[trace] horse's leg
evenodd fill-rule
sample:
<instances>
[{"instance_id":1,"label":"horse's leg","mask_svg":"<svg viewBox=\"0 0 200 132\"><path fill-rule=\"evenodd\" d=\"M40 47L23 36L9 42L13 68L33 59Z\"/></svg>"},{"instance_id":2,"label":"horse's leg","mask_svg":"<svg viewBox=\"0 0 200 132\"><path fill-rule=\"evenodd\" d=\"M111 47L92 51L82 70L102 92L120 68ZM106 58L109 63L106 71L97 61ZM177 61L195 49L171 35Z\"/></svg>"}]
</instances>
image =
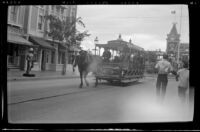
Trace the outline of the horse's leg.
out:
<instances>
[{"instance_id":1,"label":"horse's leg","mask_svg":"<svg viewBox=\"0 0 200 132\"><path fill-rule=\"evenodd\" d=\"M83 84L82 75L83 74L81 70L80 72L80 77L81 83L79 87L80 88L82 88Z\"/></svg>"},{"instance_id":2,"label":"horse's leg","mask_svg":"<svg viewBox=\"0 0 200 132\"><path fill-rule=\"evenodd\" d=\"M84 79L87 86L88 88L89 86L89 84L86 78L88 74L88 72L86 70L84 73Z\"/></svg>"}]
</instances>

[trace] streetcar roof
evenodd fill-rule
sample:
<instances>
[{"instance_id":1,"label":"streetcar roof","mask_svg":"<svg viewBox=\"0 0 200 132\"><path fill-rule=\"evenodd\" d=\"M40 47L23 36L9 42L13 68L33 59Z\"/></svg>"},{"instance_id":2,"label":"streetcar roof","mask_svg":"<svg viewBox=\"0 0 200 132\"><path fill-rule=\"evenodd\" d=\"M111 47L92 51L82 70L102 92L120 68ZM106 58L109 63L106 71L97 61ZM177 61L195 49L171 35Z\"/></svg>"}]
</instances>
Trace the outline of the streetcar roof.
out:
<instances>
[{"instance_id":1,"label":"streetcar roof","mask_svg":"<svg viewBox=\"0 0 200 132\"><path fill-rule=\"evenodd\" d=\"M126 50L125 51L132 49L133 50L144 51L144 49L132 43L127 42L122 40L111 40L110 42L109 40L107 44L97 44L95 45L101 48L107 48L117 50L122 51Z\"/></svg>"}]
</instances>

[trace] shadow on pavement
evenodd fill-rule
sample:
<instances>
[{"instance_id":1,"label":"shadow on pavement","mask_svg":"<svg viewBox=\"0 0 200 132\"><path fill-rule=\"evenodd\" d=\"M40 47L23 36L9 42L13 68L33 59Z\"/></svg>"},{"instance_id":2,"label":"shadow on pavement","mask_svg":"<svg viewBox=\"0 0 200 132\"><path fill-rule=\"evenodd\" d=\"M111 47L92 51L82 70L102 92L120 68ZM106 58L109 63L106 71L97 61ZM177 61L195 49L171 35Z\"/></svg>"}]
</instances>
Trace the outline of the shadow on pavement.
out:
<instances>
[{"instance_id":1,"label":"shadow on pavement","mask_svg":"<svg viewBox=\"0 0 200 132\"><path fill-rule=\"evenodd\" d=\"M134 85L138 85L144 83L142 81L138 81L126 82L117 82L119 81L111 82L105 81L101 81L101 83L100 81L98 85L104 85L111 86L115 86L124 87Z\"/></svg>"}]
</instances>

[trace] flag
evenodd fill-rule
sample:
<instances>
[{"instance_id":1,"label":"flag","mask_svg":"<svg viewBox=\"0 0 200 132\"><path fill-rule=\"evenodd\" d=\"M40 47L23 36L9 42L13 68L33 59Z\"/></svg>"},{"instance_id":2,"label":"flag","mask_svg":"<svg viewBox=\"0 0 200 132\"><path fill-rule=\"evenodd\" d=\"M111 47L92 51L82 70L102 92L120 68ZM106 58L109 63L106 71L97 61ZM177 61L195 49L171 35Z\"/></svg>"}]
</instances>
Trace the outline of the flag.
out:
<instances>
[{"instance_id":1,"label":"flag","mask_svg":"<svg viewBox=\"0 0 200 132\"><path fill-rule=\"evenodd\" d=\"M177 12L174 10L170 12L173 14L175 14Z\"/></svg>"}]
</instances>

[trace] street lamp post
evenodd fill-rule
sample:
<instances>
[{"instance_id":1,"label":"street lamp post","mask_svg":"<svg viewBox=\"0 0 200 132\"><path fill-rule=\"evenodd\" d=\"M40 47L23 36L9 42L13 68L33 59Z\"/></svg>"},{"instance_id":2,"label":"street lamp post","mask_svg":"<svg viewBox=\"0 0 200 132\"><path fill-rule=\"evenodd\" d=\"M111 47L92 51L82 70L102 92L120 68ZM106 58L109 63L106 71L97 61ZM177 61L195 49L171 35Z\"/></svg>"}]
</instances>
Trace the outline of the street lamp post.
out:
<instances>
[{"instance_id":1,"label":"street lamp post","mask_svg":"<svg viewBox=\"0 0 200 132\"><path fill-rule=\"evenodd\" d=\"M96 54L96 45L98 42L98 38L96 37L94 41L95 45L95 56Z\"/></svg>"},{"instance_id":2,"label":"street lamp post","mask_svg":"<svg viewBox=\"0 0 200 132\"><path fill-rule=\"evenodd\" d=\"M180 41L179 39L178 48L178 53L177 58L177 62L179 65L180 52ZM180 23L180 32L179 32L181 35L181 25L182 13L182 7L181 5L181 10Z\"/></svg>"}]
</instances>

